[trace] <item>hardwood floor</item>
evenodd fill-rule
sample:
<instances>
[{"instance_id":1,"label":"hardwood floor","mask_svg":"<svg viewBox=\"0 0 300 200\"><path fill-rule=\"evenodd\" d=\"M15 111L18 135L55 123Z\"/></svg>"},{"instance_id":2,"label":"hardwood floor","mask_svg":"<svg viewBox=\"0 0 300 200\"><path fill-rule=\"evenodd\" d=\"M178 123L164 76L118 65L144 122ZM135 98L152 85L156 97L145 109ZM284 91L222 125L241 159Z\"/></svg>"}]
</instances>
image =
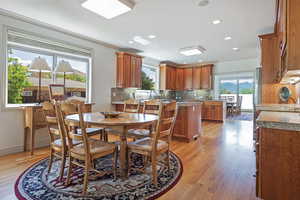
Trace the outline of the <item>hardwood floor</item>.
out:
<instances>
[{"instance_id":1,"label":"hardwood floor","mask_svg":"<svg viewBox=\"0 0 300 200\"><path fill-rule=\"evenodd\" d=\"M188 143L173 141L171 150L177 154L181 159L184 167L184 171L182 177L177 185L159 199L164 200L184 199L193 200L255 200L255 179L253 175L255 171L255 158L252 145L252 121L228 121L224 124L220 123L208 122L203 122L203 134L198 140ZM4 199L11 200L16 199L14 195L14 183L17 177L28 167L38 160L47 156L48 148L44 148L36 151L35 156L30 159L23 157L30 153L22 153L1 157L0 158L0 199Z\"/></svg>"}]
</instances>

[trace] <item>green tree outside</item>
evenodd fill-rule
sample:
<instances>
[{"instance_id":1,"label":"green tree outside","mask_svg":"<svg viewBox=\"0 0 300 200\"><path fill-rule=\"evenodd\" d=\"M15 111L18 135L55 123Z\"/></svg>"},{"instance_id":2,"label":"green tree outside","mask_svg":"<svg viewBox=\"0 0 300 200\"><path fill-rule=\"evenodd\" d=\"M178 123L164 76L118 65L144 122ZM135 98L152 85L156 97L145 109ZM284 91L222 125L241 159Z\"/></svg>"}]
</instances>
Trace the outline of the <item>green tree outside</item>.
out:
<instances>
[{"instance_id":1,"label":"green tree outside","mask_svg":"<svg viewBox=\"0 0 300 200\"><path fill-rule=\"evenodd\" d=\"M150 78L147 76L145 72L142 72L142 77L141 75L142 81L142 89L145 90L153 90L155 85L154 81Z\"/></svg>"},{"instance_id":2,"label":"green tree outside","mask_svg":"<svg viewBox=\"0 0 300 200\"><path fill-rule=\"evenodd\" d=\"M66 79L76 81L82 82L86 82L86 78L85 76L73 73L71 74L66 74ZM62 78L65 76L62 74L58 74L57 72L56 77L58 78Z\"/></svg>"},{"instance_id":3,"label":"green tree outside","mask_svg":"<svg viewBox=\"0 0 300 200\"><path fill-rule=\"evenodd\" d=\"M12 104L16 104L23 103L22 100L22 93L24 89L24 88L28 87L32 85L28 80L28 67L26 66L21 65L16 58L8 58L8 103Z\"/></svg>"}]
</instances>

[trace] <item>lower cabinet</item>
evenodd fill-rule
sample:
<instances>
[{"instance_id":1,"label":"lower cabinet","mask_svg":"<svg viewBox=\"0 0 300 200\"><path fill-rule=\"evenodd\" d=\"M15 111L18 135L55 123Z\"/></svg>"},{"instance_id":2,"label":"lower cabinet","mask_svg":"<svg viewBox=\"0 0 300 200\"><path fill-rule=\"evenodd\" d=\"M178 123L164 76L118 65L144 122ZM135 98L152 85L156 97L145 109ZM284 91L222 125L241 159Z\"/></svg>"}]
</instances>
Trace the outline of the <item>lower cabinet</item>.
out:
<instances>
[{"instance_id":1,"label":"lower cabinet","mask_svg":"<svg viewBox=\"0 0 300 200\"><path fill-rule=\"evenodd\" d=\"M256 188L258 197L267 200L296 200L300 199L300 131L295 131L283 130L267 128L260 128L259 138L257 146L259 151L256 151L257 159L257 170L256 174L257 182Z\"/></svg>"},{"instance_id":2,"label":"lower cabinet","mask_svg":"<svg viewBox=\"0 0 300 200\"><path fill-rule=\"evenodd\" d=\"M203 103L202 112L202 119L204 120L221 121L225 121L226 117L226 103L222 101L206 101Z\"/></svg>"},{"instance_id":3,"label":"lower cabinet","mask_svg":"<svg viewBox=\"0 0 300 200\"><path fill-rule=\"evenodd\" d=\"M180 106L178 108L178 112L176 121L173 134L173 137L184 141L189 142L193 140L193 139L197 139L201 134L201 104L196 104L192 105Z\"/></svg>"}]
</instances>

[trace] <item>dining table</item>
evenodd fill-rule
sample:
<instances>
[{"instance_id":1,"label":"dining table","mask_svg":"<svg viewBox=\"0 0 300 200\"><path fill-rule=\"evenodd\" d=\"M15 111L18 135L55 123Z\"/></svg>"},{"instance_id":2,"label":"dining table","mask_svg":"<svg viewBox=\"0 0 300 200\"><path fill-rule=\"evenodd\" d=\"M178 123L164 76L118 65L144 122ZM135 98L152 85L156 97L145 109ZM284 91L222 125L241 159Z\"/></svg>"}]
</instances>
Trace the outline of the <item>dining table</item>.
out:
<instances>
[{"instance_id":1,"label":"dining table","mask_svg":"<svg viewBox=\"0 0 300 200\"><path fill-rule=\"evenodd\" d=\"M154 125L158 119L157 115L150 114L130 113L120 113L117 117L111 118L107 118L100 112L94 112L90 113L83 113L83 119L86 124L90 126L97 127L107 128L109 129L118 130L117 134L120 136L120 162L121 178L126 178L128 173L127 158L127 134L129 129L135 127L142 127ZM66 116L66 120L69 121L79 122L79 115L77 114ZM110 132L108 130L108 135ZM116 134L115 132L112 134Z\"/></svg>"}]
</instances>

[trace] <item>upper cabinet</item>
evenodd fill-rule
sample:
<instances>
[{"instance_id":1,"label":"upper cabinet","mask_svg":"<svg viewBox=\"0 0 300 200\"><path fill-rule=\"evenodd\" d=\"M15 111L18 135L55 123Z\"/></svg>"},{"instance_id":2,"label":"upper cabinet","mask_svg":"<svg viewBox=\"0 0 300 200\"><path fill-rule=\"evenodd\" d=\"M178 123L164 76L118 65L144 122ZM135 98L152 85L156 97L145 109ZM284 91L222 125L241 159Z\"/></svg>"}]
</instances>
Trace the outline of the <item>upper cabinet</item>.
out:
<instances>
[{"instance_id":1,"label":"upper cabinet","mask_svg":"<svg viewBox=\"0 0 300 200\"><path fill-rule=\"evenodd\" d=\"M184 69L182 68L176 68L176 90L184 90Z\"/></svg>"},{"instance_id":2,"label":"upper cabinet","mask_svg":"<svg viewBox=\"0 0 300 200\"><path fill-rule=\"evenodd\" d=\"M164 64L160 65L160 89L163 90L176 90L176 68L172 67L174 66L165 65L167 64Z\"/></svg>"},{"instance_id":3,"label":"upper cabinet","mask_svg":"<svg viewBox=\"0 0 300 200\"><path fill-rule=\"evenodd\" d=\"M183 75L183 86L184 90L192 90L193 88L193 68L184 68Z\"/></svg>"},{"instance_id":4,"label":"upper cabinet","mask_svg":"<svg viewBox=\"0 0 300 200\"><path fill-rule=\"evenodd\" d=\"M300 1L298 0L280 0L283 2L279 4L281 6L284 11L279 14L284 15L281 17L285 20L280 21L281 24L278 26L283 26L283 33L281 37L281 40L280 45L283 46L283 53L282 55L283 59L283 63L287 69L288 70L299 70L300 68L300 22L299 24L300 18Z\"/></svg>"},{"instance_id":5,"label":"upper cabinet","mask_svg":"<svg viewBox=\"0 0 300 200\"><path fill-rule=\"evenodd\" d=\"M261 64L264 71L271 73L265 76L269 76L265 80L266 83L278 83L288 76L294 73L286 73L294 70L300 70L300 22L299 24L300 16L300 1L294 0L277 0L277 15L274 33L260 36L261 42L262 57Z\"/></svg>"},{"instance_id":6,"label":"upper cabinet","mask_svg":"<svg viewBox=\"0 0 300 200\"><path fill-rule=\"evenodd\" d=\"M213 89L212 86L212 82L213 76L212 78L213 69L213 65L206 65L202 67L201 68L201 80L200 78L201 84L201 89Z\"/></svg>"},{"instance_id":7,"label":"upper cabinet","mask_svg":"<svg viewBox=\"0 0 300 200\"><path fill-rule=\"evenodd\" d=\"M121 88L141 88L141 73L142 61L142 57L137 55L124 52L118 52L116 53L117 57L117 74L116 87Z\"/></svg>"},{"instance_id":8,"label":"upper cabinet","mask_svg":"<svg viewBox=\"0 0 300 200\"><path fill-rule=\"evenodd\" d=\"M205 65L196 67L180 68L173 66L164 64L160 64L160 89L163 90L192 90L209 89L213 89L212 86L212 80L213 66L212 64L208 65Z\"/></svg>"},{"instance_id":9,"label":"upper cabinet","mask_svg":"<svg viewBox=\"0 0 300 200\"><path fill-rule=\"evenodd\" d=\"M203 68L199 67L194 67L193 70L193 89L199 90L200 88L201 90L201 69Z\"/></svg>"}]
</instances>

